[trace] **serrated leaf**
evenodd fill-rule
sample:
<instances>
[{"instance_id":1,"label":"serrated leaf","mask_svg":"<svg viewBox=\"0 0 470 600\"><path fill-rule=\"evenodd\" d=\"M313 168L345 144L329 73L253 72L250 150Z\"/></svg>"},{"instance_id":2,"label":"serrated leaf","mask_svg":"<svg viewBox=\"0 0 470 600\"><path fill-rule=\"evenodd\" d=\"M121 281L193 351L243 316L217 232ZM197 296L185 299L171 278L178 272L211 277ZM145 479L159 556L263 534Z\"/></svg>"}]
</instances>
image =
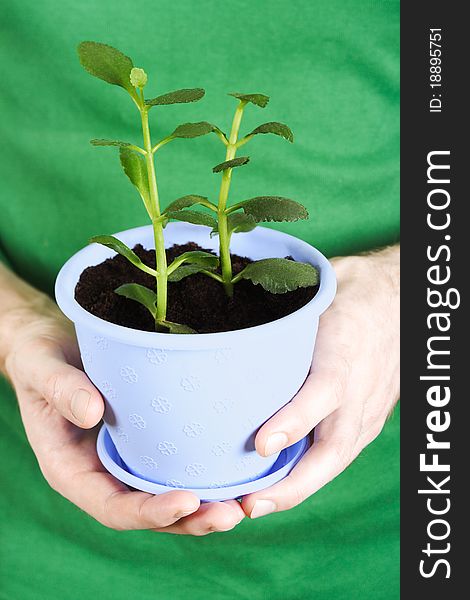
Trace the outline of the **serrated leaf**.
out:
<instances>
[{"instance_id":1,"label":"serrated leaf","mask_svg":"<svg viewBox=\"0 0 470 600\"><path fill-rule=\"evenodd\" d=\"M269 133L277 135L282 137L293 144L294 138L293 133L290 128L286 125L282 123L278 122L267 122L257 127L248 135L265 134Z\"/></svg>"},{"instance_id":2,"label":"serrated leaf","mask_svg":"<svg viewBox=\"0 0 470 600\"><path fill-rule=\"evenodd\" d=\"M92 139L91 141L90 139L90 144L94 146L107 146L128 147L132 145L132 144L128 142L119 141L119 140L97 139Z\"/></svg>"},{"instance_id":3,"label":"serrated leaf","mask_svg":"<svg viewBox=\"0 0 470 600\"><path fill-rule=\"evenodd\" d=\"M118 50L106 44L90 41L85 41L80 43L77 49L81 65L92 75L114 85L117 85L125 89L134 97L136 97L136 93L130 81L130 74L134 65L131 59Z\"/></svg>"},{"instance_id":4,"label":"serrated leaf","mask_svg":"<svg viewBox=\"0 0 470 600\"><path fill-rule=\"evenodd\" d=\"M180 281L188 276L198 273L206 269L205 267L196 265L182 265L179 267L168 276L168 281L174 283Z\"/></svg>"},{"instance_id":5,"label":"serrated leaf","mask_svg":"<svg viewBox=\"0 0 470 600\"><path fill-rule=\"evenodd\" d=\"M154 270L144 264L141 260L128 246L118 239L113 236L105 235L91 237L89 241L91 243L98 243L107 247L113 250L127 259L131 263L141 270L145 272L153 274Z\"/></svg>"},{"instance_id":6,"label":"serrated leaf","mask_svg":"<svg viewBox=\"0 0 470 600\"><path fill-rule=\"evenodd\" d=\"M173 211L178 211L184 208L207 201L207 197L196 195L186 195L175 200L169 204L165 210L165 214L168 211L172 212Z\"/></svg>"},{"instance_id":7,"label":"serrated leaf","mask_svg":"<svg viewBox=\"0 0 470 600\"><path fill-rule=\"evenodd\" d=\"M267 222L271 221L278 222L286 221L291 222L308 219L309 215L307 209L301 204L295 201L286 198L275 196L260 196L242 202L238 206L243 209L246 214L252 216L256 222Z\"/></svg>"},{"instance_id":8,"label":"serrated leaf","mask_svg":"<svg viewBox=\"0 0 470 600\"><path fill-rule=\"evenodd\" d=\"M269 96L262 94L257 93L253 94L229 93L229 95L238 99L246 102L250 102L262 108L266 107L269 101Z\"/></svg>"},{"instance_id":9,"label":"serrated leaf","mask_svg":"<svg viewBox=\"0 0 470 600\"><path fill-rule=\"evenodd\" d=\"M192 89L182 89L167 93L146 101L145 104L149 106L164 105L168 105L180 103L188 103L200 100L205 94L205 90L201 88L196 88Z\"/></svg>"},{"instance_id":10,"label":"serrated leaf","mask_svg":"<svg viewBox=\"0 0 470 600\"><path fill-rule=\"evenodd\" d=\"M175 129L171 135L171 137L178 138L193 138L205 135L211 132L217 130L215 126L205 121L200 122L190 123L185 123L180 125Z\"/></svg>"},{"instance_id":11,"label":"serrated leaf","mask_svg":"<svg viewBox=\"0 0 470 600\"><path fill-rule=\"evenodd\" d=\"M254 229L257 225L255 220L253 216L248 214L240 213L233 213L228 216L228 225L229 231L235 233L248 232Z\"/></svg>"},{"instance_id":12,"label":"serrated leaf","mask_svg":"<svg viewBox=\"0 0 470 600\"><path fill-rule=\"evenodd\" d=\"M238 157L233 159L226 161L217 165L212 169L213 173L217 173L229 168L233 168L247 164L250 160L249 157Z\"/></svg>"},{"instance_id":13,"label":"serrated leaf","mask_svg":"<svg viewBox=\"0 0 470 600\"><path fill-rule=\"evenodd\" d=\"M149 215L152 215L153 210L151 203L147 168L145 158L141 155L125 147L120 147L120 158L121 164L125 173L139 192Z\"/></svg>"},{"instance_id":14,"label":"serrated leaf","mask_svg":"<svg viewBox=\"0 0 470 600\"><path fill-rule=\"evenodd\" d=\"M155 320L156 316L156 310L157 295L151 290L146 287L139 284L131 283L129 284L124 284L115 289L116 293L127 298L135 301L146 307L152 315Z\"/></svg>"},{"instance_id":15,"label":"serrated leaf","mask_svg":"<svg viewBox=\"0 0 470 600\"><path fill-rule=\"evenodd\" d=\"M167 330L171 333L176 334L197 334L197 332L188 326L180 324L165 320L166 321L158 321L157 324Z\"/></svg>"},{"instance_id":16,"label":"serrated leaf","mask_svg":"<svg viewBox=\"0 0 470 600\"><path fill-rule=\"evenodd\" d=\"M181 210L177 211L166 212L167 218L199 225L203 225L208 226L213 228L217 224L215 219L209 215L205 213L187 210Z\"/></svg>"},{"instance_id":17,"label":"serrated leaf","mask_svg":"<svg viewBox=\"0 0 470 600\"><path fill-rule=\"evenodd\" d=\"M317 285L319 278L317 269L311 265L281 258L273 258L257 261L249 264L245 268L239 275L241 278L250 280L255 284L259 284L266 290L274 294L285 293L301 287L308 287Z\"/></svg>"}]
</instances>

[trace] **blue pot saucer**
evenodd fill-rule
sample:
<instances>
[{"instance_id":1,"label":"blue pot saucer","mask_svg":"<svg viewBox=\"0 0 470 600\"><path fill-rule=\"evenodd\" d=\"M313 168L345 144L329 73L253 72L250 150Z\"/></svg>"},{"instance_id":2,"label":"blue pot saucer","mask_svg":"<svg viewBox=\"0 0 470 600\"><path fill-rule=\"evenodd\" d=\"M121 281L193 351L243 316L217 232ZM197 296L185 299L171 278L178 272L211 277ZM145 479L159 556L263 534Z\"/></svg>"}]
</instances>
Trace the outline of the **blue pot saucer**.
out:
<instances>
[{"instance_id":1,"label":"blue pot saucer","mask_svg":"<svg viewBox=\"0 0 470 600\"><path fill-rule=\"evenodd\" d=\"M99 431L97 442L97 453L104 467L116 478L130 487L156 495L179 489L184 489L193 493L203 501L221 501L231 499L236 499L259 490L267 488L283 479L293 468L307 450L309 443L308 437L304 438L295 444L285 449L280 453L279 458L267 474L255 480L240 484L218 488L175 488L167 485L151 482L130 473L118 453L104 424Z\"/></svg>"}]
</instances>

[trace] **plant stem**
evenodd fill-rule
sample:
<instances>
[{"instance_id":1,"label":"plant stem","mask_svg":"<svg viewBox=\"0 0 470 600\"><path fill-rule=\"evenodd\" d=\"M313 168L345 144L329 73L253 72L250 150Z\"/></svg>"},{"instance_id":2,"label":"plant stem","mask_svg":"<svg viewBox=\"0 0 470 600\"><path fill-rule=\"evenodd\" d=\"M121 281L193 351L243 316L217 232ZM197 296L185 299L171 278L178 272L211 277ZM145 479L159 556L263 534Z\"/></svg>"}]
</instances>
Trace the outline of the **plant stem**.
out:
<instances>
[{"instance_id":1,"label":"plant stem","mask_svg":"<svg viewBox=\"0 0 470 600\"><path fill-rule=\"evenodd\" d=\"M153 210L152 215L152 221L154 236L156 256L156 269L158 273L156 279L157 306L156 309L156 322L163 321L166 319L167 303L167 282L168 278L166 253L164 244L163 227L162 222L158 220L161 215L155 169L148 118L148 108L144 105L139 108L141 116L144 145L150 195Z\"/></svg>"},{"instance_id":2,"label":"plant stem","mask_svg":"<svg viewBox=\"0 0 470 600\"><path fill-rule=\"evenodd\" d=\"M228 227L228 216L226 210L231 181L232 169L227 169L223 171L218 203L218 218L219 250L223 284L226 292L229 297L233 297L232 267L230 253L230 240L231 236ZM226 151L226 156L225 161L231 160L235 158L237 147L236 145L241 121L246 102L241 100L238 106L233 119L231 131Z\"/></svg>"}]
</instances>

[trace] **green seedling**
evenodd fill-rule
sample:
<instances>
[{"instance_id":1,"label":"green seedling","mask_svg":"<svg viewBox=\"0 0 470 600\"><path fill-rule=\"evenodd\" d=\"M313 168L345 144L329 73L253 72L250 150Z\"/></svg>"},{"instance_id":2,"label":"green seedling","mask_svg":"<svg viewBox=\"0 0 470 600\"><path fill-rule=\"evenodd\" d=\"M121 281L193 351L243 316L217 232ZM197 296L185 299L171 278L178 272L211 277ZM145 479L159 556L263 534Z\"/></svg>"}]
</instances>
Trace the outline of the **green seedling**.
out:
<instances>
[{"instance_id":1,"label":"green seedling","mask_svg":"<svg viewBox=\"0 0 470 600\"><path fill-rule=\"evenodd\" d=\"M138 302L147 308L155 320L156 330L174 333L195 333L192 329L182 324L167 321L167 290L169 281L178 281L187 276L200 272L212 276L219 263L218 258L212 254L201 251L187 252L179 256L168 266L165 250L163 230L168 220L184 208L197 204L212 207L205 197L193 195L185 196L172 202L165 211L161 211L155 167L155 154L165 145L173 140L194 138L213 132L224 135L208 122L185 123L177 127L173 132L156 143L152 143L149 124L149 111L156 106L194 102L200 100L206 92L201 88L178 90L145 100L144 91L148 77L143 69L135 67L131 59L116 49L101 43L85 41L78 45L78 53L81 64L91 75L124 89L139 112L143 139L143 147L129 142L104 139L90 140L93 146L114 146L119 148L120 161L126 175L138 191L153 225L156 255L155 269L145 265L129 247L113 236L95 236L90 241L105 245L123 256L136 267L155 278L155 291L134 283L125 284L116 289L117 293ZM194 211L186 211L184 221L208 223L207 215L198 216Z\"/></svg>"},{"instance_id":2,"label":"green seedling","mask_svg":"<svg viewBox=\"0 0 470 600\"><path fill-rule=\"evenodd\" d=\"M232 297L234 284L243 279L251 280L254 284L258 284L271 293L284 293L302 287L308 287L318 284L318 272L312 265L281 258L265 259L251 263L235 276L233 275L230 251L230 242L233 233L252 231L261 222L270 222L295 221L309 218L307 210L302 204L287 198L276 196L260 196L238 202L229 206L228 201L233 169L245 165L250 161L248 156L236 156L237 151L258 134L275 134L293 143L293 133L287 125L277 122L269 122L262 124L239 140L239 132L242 118L246 105L251 104L264 109L268 103L269 97L262 94L247 94L233 93L229 94L239 100L235 112L229 138L218 127L211 125L212 130L226 147L225 161L212 168L214 173L221 173L221 183L217 205L205 199L204 206L213 212L213 216L208 214L192 212L192 222L212 226L212 235L219 234L219 250L221 274L210 272L208 274L222 283L228 296ZM185 209L189 203L181 204L171 213L171 217L178 220L190 220Z\"/></svg>"}]
</instances>

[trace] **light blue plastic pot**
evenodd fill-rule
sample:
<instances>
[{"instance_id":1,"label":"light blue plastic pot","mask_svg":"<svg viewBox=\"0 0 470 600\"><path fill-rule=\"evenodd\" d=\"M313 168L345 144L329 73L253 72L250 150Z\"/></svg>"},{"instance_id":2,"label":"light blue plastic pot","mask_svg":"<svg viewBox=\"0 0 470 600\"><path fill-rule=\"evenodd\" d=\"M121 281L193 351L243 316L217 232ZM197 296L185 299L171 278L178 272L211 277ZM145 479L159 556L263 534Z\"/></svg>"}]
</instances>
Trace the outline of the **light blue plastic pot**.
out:
<instances>
[{"instance_id":1,"label":"light blue plastic pot","mask_svg":"<svg viewBox=\"0 0 470 600\"><path fill-rule=\"evenodd\" d=\"M78 252L62 268L56 280L56 299L64 314L74 322L85 372L106 399L104 423L120 460L119 468L113 469L109 456L102 458L106 444L98 445L103 464L120 479L123 467L137 481L151 482L162 492L171 487L192 489L203 498L210 489L228 488L226 495L230 497L230 488L259 481L258 489L262 488L264 476L272 483L272 472L279 455L264 458L255 453L254 438L259 427L292 398L302 385L309 371L320 316L333 300L337 288L334 271L327 259L316 249L295 237L259 226L253 232L233 236L231 252L254 259L291 256L297 260L315 265L320 270L320 290L308 304L288 316L263 325L236 331L209 334L174 335L140 331L115 325L90 314L74 300L74 289L83 270L114 255L113 251L94 243ZM194 241L204 248L217 249L218 240L210 238L208 228L181 223L170 223L165 230L166 246ZM147 248L154 248L152 227L146 226L119 233L117 237L131 247L138 243Z\"/></svg>"}]
</instances>

